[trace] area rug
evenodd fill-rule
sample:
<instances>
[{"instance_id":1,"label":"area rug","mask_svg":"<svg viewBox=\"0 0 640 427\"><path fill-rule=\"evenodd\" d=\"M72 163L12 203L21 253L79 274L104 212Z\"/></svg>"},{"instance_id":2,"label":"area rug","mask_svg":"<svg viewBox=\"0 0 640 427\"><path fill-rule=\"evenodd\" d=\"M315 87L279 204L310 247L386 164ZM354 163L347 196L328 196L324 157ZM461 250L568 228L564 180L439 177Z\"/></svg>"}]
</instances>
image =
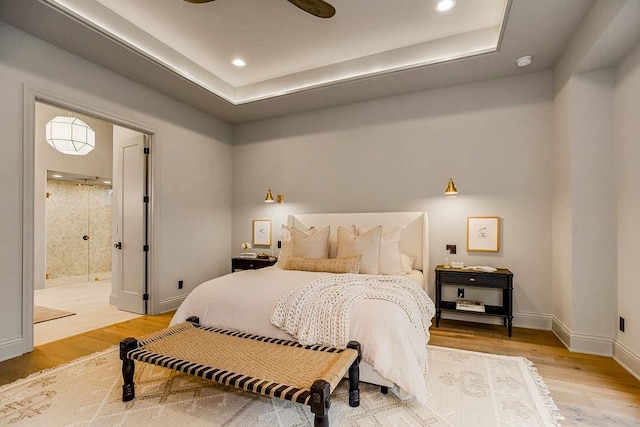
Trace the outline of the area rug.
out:
<instances>
[{"instance_id":1,"label":"area rug","mask_svg":"<svg viewBox=\"0 0 640 427\"><path fill-rule=\"evenodd\" d=\"M112 348L49 370L41 372L0 388L0 425L31 426L147 426L312 426L313 418L308 406L249 394L155 366L137 362L135 371L136 399L126 403L121 402L122 389L121 366L117 348ZM555 426L562 419L544 383L531 363L525 358L494 355L429 346L428 405L424 407L401 401L393 394L381 394L379 387L361 383L361 405L357 408L348 407L348 384L346 380L334 391L329 416L331 426Z\"/></svg>"},{"instance_id":2,"label":"area rug","mask_svg":"<svg viewBox=\"0 0 640 427\"><path fill-rule=\"evenodd\" d=\"M52 320L69 316L75 315L77 313L61 310L35 305L34 308L34 324L35 324Z\"/></svg>"}]
</instances>

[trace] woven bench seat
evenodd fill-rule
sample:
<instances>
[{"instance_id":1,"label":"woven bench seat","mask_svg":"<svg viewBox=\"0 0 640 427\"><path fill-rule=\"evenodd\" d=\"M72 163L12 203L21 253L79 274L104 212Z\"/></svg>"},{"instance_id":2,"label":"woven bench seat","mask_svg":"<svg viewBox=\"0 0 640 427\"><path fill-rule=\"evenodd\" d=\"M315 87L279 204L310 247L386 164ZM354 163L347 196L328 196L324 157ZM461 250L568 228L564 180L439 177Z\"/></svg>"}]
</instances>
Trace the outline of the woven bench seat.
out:
<instances>
[{"instance_id":1,"label":"woven bench seat","mask_svg":"<svg viewBox=\"0 0 640 427\"><path fill-rule=\"evenodd\" d=\"M124 380L123 391L123 401L131 401L135 396L133 377L134 373L134 360L171 369L257 394L309 405L315 416L314 426L329 426L327 412L330 405L330 395L348 371L350 384L349 403L352 407L359 406L359 367L360 355L358 342L350 342L348 348L341 349L319 346L304 346L294 341L283 340L229 330L199 325L197 318L190 318L188 322L182 323L142 338L127 338L120 342L120 357L123 362L122 371Z\"/></svg>"}]
</instances>

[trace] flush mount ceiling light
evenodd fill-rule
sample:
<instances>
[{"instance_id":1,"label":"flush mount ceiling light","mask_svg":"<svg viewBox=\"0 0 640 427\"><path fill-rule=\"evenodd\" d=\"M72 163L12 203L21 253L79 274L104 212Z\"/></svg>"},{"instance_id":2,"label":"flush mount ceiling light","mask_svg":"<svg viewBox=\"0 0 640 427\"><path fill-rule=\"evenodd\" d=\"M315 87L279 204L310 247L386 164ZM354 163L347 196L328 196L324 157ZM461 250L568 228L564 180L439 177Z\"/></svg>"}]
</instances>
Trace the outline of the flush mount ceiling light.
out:
<instances>
[{"instance_id":1,"label":"flush mount ceiling light","mask_svg":"<svg viewBox=\"0 0 640 427\"><path fill-rule=\"evenodd\" d=\"M452 9L455 6L456 2L455 0L438 0L435 7L438 12L445 12Z\"/></svg>"},{"instance_id":2,"label":"flush mount ceiling light","mask_svg":"<svg viewBox=\"0 0 640 427\"><path fill-rule=\"evenodd\" d=\"M231 62L234 66L238 67L242 67L246 66L246 61L240 58L236 58L231 61Z\"/></svg>"},{"instance_id":3,"label":"flush mount ceiling light","mask_svg":"<svg viewBox=\"0 0 640 427\"><path fill-rule=\"evenodd\" d=\"M61 153L73 155L86 155L95 148L95 133L93 129L80 119L73 117L56 116L46 124L46 142L52 147Z\"/></svg>"},{"instance_id":4,"label":"flush mount ceiling light","mask_svg":"<svg viewBox=\"0 0 640 427\"><path fill-rule=\"evenodd\" d=\"M532 62L532 56L528 55L527 56L523 56L517 59L516 63L518 67L525 67L531 64Z\"/></svg>"}]
</instances>

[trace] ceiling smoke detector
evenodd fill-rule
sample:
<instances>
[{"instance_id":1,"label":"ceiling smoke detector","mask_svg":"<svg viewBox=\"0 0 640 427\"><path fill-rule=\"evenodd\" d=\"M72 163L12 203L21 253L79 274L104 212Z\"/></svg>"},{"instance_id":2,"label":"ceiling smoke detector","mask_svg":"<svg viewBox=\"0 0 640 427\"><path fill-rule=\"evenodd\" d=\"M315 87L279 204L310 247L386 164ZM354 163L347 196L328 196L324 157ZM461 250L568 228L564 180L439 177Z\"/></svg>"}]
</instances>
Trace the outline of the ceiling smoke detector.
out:
<instances>
[{"instance_id":1,"label":"ceiling smoke detector","mask_svg":"<svg viewBox=\"0 0 640 427\"><path fill-rule=\"evenodd\" d=\"M518 67L525 67L531 64L532 62L532 56L528 56L523 56L517 59L516 63Z\"/></svg>"}]
</instances>

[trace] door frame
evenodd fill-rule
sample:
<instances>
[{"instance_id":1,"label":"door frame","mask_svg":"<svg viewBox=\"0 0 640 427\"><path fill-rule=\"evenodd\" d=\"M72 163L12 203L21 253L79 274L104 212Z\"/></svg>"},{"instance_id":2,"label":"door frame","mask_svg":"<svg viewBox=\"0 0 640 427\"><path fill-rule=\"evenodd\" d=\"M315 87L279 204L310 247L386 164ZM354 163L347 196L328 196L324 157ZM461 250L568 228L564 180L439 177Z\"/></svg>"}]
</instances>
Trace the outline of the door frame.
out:
<instances>
[{"instance_id":1,"label":"door frame","mask_svg":"<svg viewBox=\"0 0 640 427\"><path fill-rule=\"evenodd\" d=\"M154 250L154 208L154 172L153 149L155 137L155 132L151 127L88 104L24 84L23 88L22 179L22 206L23 210L22 225L22 302L22 354L33 351L34 341L33 307L34 303L35 205L35 110L36 102L40 102L94 117L145 134L150 148L150 153L148 157L147 182L150 201L147 206L146 230L148 249L146 267L146 286L150 297L147 303L147 314L155 313L155 302L153 285L155 251Z\"/></svg>"}]
</instances>

